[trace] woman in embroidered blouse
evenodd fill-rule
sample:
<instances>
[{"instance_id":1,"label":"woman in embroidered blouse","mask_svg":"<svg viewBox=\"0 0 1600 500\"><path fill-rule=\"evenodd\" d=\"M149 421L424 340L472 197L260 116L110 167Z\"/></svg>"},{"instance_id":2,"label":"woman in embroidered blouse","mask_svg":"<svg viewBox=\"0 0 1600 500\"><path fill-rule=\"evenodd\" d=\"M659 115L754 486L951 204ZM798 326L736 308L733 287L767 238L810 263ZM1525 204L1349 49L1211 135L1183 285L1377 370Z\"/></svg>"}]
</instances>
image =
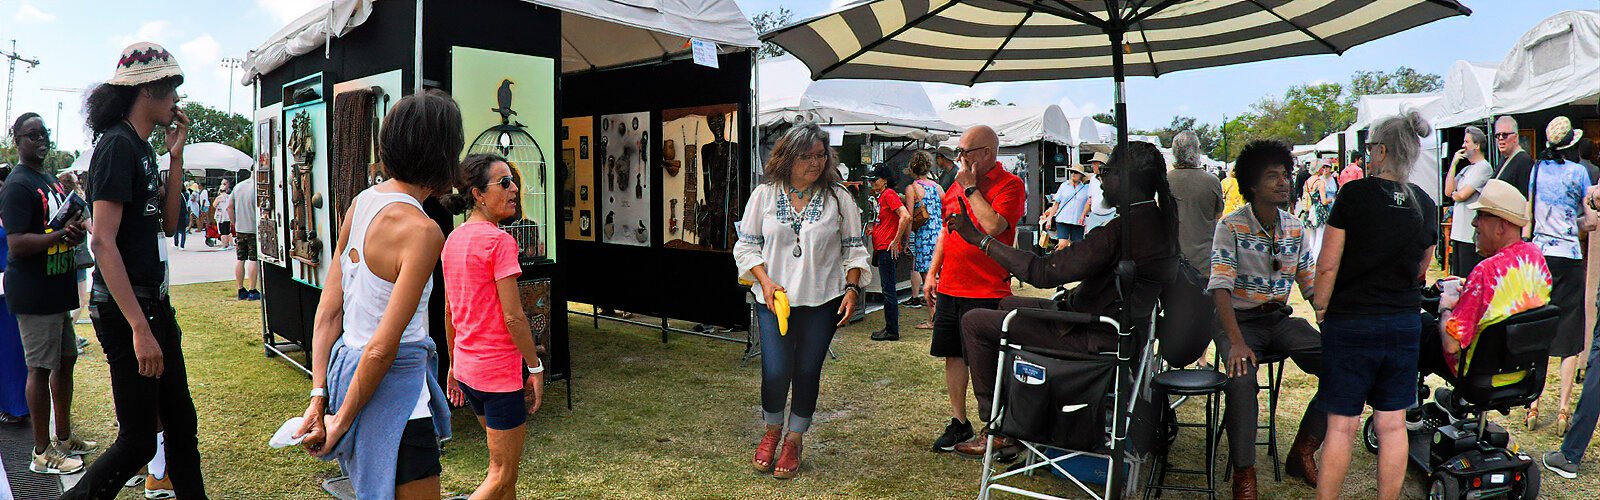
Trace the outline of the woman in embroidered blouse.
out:
<instances>
[{"instance_id":1,"label":"woman in embroidered blouse","mask_svg":"<svg viewBox=\"0 0 1600 500\"><path fill-rule=\"evenodd\" d=\"M766 429L752 462L756 469L786 480L797 475L804 433L808 430L818 397L821 368L833 336L858 309L870 262L859 211L835 170L836 155L827 145L829 136L813 123L802 123L788 130L777 142L765 169L766 181L753 190L738 227L738 240L733 251L741 279L753 282L752 290L761 306L757 310L763 349L761 397ZM786 331L780 331L774 293L786 293L790 307ZM785 402L789 402L788 433L783 438L782 454L774 460L783 430Z\"/></svg>"}]
</instances>

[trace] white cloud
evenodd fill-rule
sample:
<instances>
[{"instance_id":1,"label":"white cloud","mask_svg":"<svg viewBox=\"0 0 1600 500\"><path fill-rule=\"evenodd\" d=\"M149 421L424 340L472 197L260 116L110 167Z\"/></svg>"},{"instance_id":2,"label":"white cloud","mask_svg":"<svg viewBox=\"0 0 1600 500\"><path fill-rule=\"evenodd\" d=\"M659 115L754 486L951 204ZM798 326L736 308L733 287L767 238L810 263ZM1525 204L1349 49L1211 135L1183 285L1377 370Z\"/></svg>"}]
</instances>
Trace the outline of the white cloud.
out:
<instances>
[{"instance_id":1,"label":"white cloud","mask_svg":"<svg viewBox=\"0 0 1600 500\"><path fill-rule=\"evenodd\" d=\"M182 36L182 31L175 27L170 21L158 20L141 24L134 34L115 37L111 41L120 49L137 42L152 42L166 46Z\"/></svg>"},{"instance_id":2,"label":"white cloud","mask_svg":"<svg viewBox=\"0 0 1600 500\"><path fill-rule=\"evenodd\" d=\"M18 22L26 24L34 24L47 23L55 20L57 16L43 11L27 2L22 2L19 7L14 17Z\"/></svg>"},{"instance_id":3,"label":"white cloud","mask_svg":"<svg viewBox=\"0 0 1600 500\"><path fill-rule=\"evenodd\" d=\"M222 46L210 34L204 34L200 36L182 44L178 48L180 61L191 61L191 64L200 64L209 65L213 61L218 61Z\"/></svg>"},{"instance_id":4,"label":"white cloud","mask_svg":"<svg viewBox=\"0 0 1600 500\"><path fill-rule=\"evenodd\" d=\"M257 6L266 11L280 24L286 24L309 12L313 8L319 6L326 6L329 2L325 0L256 0Z\"/></svg>"}]
</instances>

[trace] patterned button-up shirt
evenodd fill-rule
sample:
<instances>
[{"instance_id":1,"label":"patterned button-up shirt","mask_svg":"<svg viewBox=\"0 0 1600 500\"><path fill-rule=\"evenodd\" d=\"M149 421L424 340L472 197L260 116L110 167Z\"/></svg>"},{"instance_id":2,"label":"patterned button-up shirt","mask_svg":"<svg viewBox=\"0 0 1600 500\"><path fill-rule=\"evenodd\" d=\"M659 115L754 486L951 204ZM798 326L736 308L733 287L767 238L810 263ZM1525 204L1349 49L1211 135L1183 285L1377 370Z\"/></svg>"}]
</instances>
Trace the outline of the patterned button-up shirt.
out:
<instances>
[{"instance_id":1,"label":"patterned button-up shirt","mask_svg":"<svg viewBox=\"0 0 1600 500\"><path fill-rule=\"evenodd\" d=\"M1251 204L1246 204L1220 219L1214 232L1211 267L1212 271L1207 290L1230 290L1234 308L1239 310L1257 307L1267 303L1287 303L1293 284L1298 282L1303 296L1308 300L1312 297L1315 260L1304 242L1304 229L1301 222L1284 209L1277 210L1278 220L1274 233L1268 233L1257 220Z\"/></svg>"}]
</instances>

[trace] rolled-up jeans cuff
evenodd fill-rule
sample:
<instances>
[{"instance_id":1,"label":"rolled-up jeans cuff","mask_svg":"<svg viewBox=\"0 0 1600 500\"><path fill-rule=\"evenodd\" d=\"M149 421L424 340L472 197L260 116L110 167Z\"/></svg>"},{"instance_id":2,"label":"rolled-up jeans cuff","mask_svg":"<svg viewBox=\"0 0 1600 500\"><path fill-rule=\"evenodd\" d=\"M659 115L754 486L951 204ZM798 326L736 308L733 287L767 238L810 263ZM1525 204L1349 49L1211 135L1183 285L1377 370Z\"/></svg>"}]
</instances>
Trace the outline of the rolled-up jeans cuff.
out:
<instances>
[{"instance_id":1,"label":"rolled-up jeans cuff","mask_svg":"<svg viewBox=\"0 0 1600 500\"><path fill-rule=\"evenodd\" d=\"M806 433L812 421L812 417L799 417L801 416L791 414L788 420L788 432L799 433Z\"/></svg>"},{"instance_id":2,"label":"rolled-up jeans cuff","mask_svg":"<svg viewBox=\"0 0 1600 500\"><path fill-rule=\"evenodd\" d=\"M766 425L782 425L784 422L784 413L780 411L776 413L772 412L763 411L764 420Z\"/></svg>"}]
</instances>

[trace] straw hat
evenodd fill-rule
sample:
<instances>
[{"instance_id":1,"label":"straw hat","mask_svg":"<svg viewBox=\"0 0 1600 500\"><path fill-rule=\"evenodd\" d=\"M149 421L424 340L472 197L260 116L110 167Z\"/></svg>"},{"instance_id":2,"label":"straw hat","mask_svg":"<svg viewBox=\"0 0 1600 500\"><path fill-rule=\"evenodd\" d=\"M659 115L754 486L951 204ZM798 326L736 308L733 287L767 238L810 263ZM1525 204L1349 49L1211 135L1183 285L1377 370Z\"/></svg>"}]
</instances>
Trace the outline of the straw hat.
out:
<instances>
[{"instance_id":1,"label":"straw hat","mask_svg":"<svg viewBox=\"0 0 1600 500\"><path fill-rule=\"evenodd\" d=\"M148 42L138 42L129 46L122 51L113 77L105 83L122 86L135 86L171 77L178 77L180 84L184 75L172 54L160 45Z\"/></svg>"},{"instance_id":2,"label":"straw hat","mask_svg":"<svg viewBox=\"0 0 1600 500\"><path fill-rule=\"evenodd\" d=\"M1507 182L1492 178L1484 187L1478 200L1467 207L1475 211L1484 212L1502 218L1520 227L1526 227L1529 222L1526 212L1528 201L1517 189Z\"/></svg>"},{"instance_id":3,"label":"straw hat","mask_svg":"<svg viewBox=\"0 0 1600 500\"><path fill-rule=\"evenodd\" d=\"M1067 167L1066 166L1066 170L1072 173L1076 173L1082 175L1088 175L1083 169L1081 165L1072 165Z\"/></svg>"},{"instance_id":4,"label":"straw hat","mask_svg":"<svg viewBox=\"0 0 1600 500\"><path fill-rule=\"evenodd\" d=\"M1090 162L1099 162L1103 164L1109 163L1109 155L1105 153L1101 152L1095 152L1091 158Z\"/></svg>"},{"instance_id":5,"label":"straw hat","mask_svg":"<svg viewBox=\"0 0 1600 500\"><path fill-rule=\"evenodd\" d=\"M1583 131L1579 129L1574 129L1569 118L1562 116L1558 116L1550 121L1546 130L1547 143L1551 148L1560 149L1567 149L1576 146L1583 135Z\"/></svg>"}]
</instances>

